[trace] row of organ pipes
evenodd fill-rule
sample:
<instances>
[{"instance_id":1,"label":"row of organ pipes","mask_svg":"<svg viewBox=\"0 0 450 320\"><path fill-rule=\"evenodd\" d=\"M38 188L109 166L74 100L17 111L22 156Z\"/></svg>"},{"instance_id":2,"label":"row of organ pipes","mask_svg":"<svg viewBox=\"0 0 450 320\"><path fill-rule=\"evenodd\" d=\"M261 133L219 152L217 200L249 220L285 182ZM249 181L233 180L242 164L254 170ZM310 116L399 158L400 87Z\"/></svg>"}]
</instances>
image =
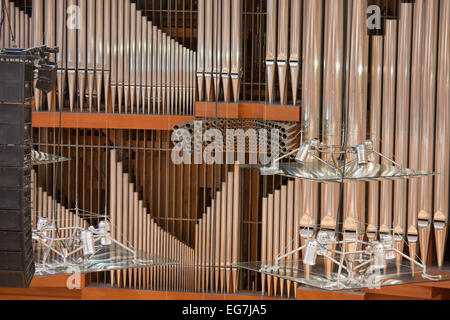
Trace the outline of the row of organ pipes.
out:
<instances>
[{"instance_id":1,"label":"row of organ pipes","mask_svg":"<svg viewBox=\"0 0 450 320\"><path fill-rule=\"evenodd\" d=\"M174 236L168 232L153 219L150 212L145 207L143 201L139 199L140 196L131 180L131 176L123 171L123 165L116 150L112 150L110 160L110 215L112 228L112 237L122 243L129 245L139 251L168 259L177 263L172 265L159 266L129 270L110 271L111 285L121 288L160 290L195 291L195 275L194 271L195 259L195 250L183 243Z\"/></svg>"},{"instance_id":2,"label":"row of organ pipes","mask_svg":"<svg viewBox=\"0 0 450 320\"><path fill-rule=\"evenodd\" d=\"M399 19L386 19L385 35L368 36L366 21L367 3L363 1L304 0L298 9L298 1L291 1L291 27L300 20L303 9L302 109L301 118L304 142L319 137L328 145L341 145L344 130L347 145L354 146L370 138L376 143L376 148L404 167L439 173L436 177L408 181L359 183L349 183L344 185L343 214L343 235L350 238L363 229L370 240L376 240L380 233L394 233L397 249L404 250L404 241L408 241L411 256L415 256L420 246L420 258L428 262L431 230L434 224L436 254L439 266L443 265L448 220L449 192L449 142L450 42L450 0L417 0L413 3L401 3ZM340 197L339 186L302 181L302 190L295 198L301 203L298 227L303 229L302 240L313 235L312 231L318 226L335 231ZM286 33L298 37L297 33L287 31L284 13L289 1L268 0L267 65L269 96L273 103L274 77L278 67L280 90L284 90L287 64ZM292 81L297 81L295 63L291 63ZM343 127L343 114L349 119L347 128ZM347 71L344 61L349 61ZM346 9L348 21L344 21ZM291 44L291 50L298 47ZM286 97L285 91L279 95Z\"/></svg>"},{"instance_id":3,"label":"row of organ pipes","mask_svg":"<svg viewBox=\"0 0 450 320\"><path fill-rule=\"evenodd\" d=\"M122 113L168 115L192 115L195 98L195 87L196 53L180 44L149 21L142 11L137 9L137 5L129 0L32 0L32 46L46 45L50 47L59 46L59 53L51 59L58 64L57 86L45 99L39 91L35 90L36 106L38 111L50 111L70 109L70 111L85 112Z\"/></svg>"},{"instance_id":4,"label":"row of organ pipes","mask_svg":"<svg viewBox=\"0 0 450 320\"><path fill-rule=\"evenodd\" d=\"M240 92L242 60L242 41L241 30L242 20L243 0L198 0L198 37L197 66L196 73L197 77L198 97L200 101L216 101L220 99L222 91L225 102L235 102L239 101Z\"/></svg>"},{"instance_id":5,"label":"row of organ pipes","mask_svg":"<svg viewBox=\"0 0 450 320\"><path fill-rule=\"evenodd\" d=\"M195 230L195 245L196 267L195 271L196 287L196 291L206 292L237 293L239 281L237 265L240 261L241 256L240 229L241 221L240 196L240 174L239 167L235 166L234 172L228 172L225 180L221 185L218 191L215 192L211 205L207 207L206 211L196 225Z\"/></svg>"},{"instance_id":6,"label":"row of organ pipes","mask_svg":"<svg viewBox=\"0 0 450 320\"><path fill-rule=\"evenodd\" d=\"M1 29L0 36L0 48L6 48L16 46L22 48L28 48L33 43L31 30L31 18L28 14L16 7L13 1L4 0L6 16L5 14L5 21ZM4 2L0 1L0 13L3 9L3 3Z\"/></svg>"}]
</instances>

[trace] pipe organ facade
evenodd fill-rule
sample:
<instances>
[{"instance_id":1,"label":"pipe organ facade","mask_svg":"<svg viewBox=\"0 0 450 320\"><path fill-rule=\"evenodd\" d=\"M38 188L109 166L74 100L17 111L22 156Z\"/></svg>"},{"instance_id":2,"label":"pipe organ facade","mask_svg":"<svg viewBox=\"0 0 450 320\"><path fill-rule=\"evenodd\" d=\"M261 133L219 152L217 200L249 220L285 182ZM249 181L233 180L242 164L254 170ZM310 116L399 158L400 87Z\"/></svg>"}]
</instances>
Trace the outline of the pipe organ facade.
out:
<instances>
[{"instance_id":1,"label":"pipe organ facade","mask_svg":"<svg viewBox=\"0 0 450 320\"><path fill-rule=\"evenodd\" d=\"M50 55L50 61L56 64L56 83L51 93L34 90L33 149L72 160L56 165L37 165L32 172L32 224L37 225L41 218L57 217L57 229L79 225L86 229L101 222L89 214L96 213L111 222L111 238L139 251L178 263L98 272L88 275L92 284L139 290L237 294L247 291L273 297L295 298L300 281L293 281L316 266L307 264L308 248L321 245L332 252L324 264L326 277L338 271L334 264L341 249L334 240L351 244L344 246L347 254L391 237L395 263L409 267L408 257L430 267L442 267L450 261L448 233L450 188L450 0L399 1L394 11L385 10L380 30L367 30L367 7L372 1L343 0L185 0L182 5L176 1L136 0L32 0L30 9L11 0L0 1L8 13L8 22L0 29L0 48L59 47L59 52ZM244 132L245 159L258 158L261 149L251 148L251 136L264 130L280 130L280 143L272 144L273 150L280 149L274 167L238 163L196 163L199 150L201 158L216 146L208 133L227 141L210 153L215 156L232 140L234 155L243 150L234 148L234 139L227 136L227 130ZM172 153L184 133L190 151L184 155L191 162L175 165ZM256 141L268 145L272 133ZM324 176L343 173L331 183ZM325 232L331 241L326 245L320 242ZM381 175L370 175L373 168L381 168ZM195 121L202 122L200 134L195 130ZM344 179L345 173L358 178Z\"/></svg>"}]
</instances>

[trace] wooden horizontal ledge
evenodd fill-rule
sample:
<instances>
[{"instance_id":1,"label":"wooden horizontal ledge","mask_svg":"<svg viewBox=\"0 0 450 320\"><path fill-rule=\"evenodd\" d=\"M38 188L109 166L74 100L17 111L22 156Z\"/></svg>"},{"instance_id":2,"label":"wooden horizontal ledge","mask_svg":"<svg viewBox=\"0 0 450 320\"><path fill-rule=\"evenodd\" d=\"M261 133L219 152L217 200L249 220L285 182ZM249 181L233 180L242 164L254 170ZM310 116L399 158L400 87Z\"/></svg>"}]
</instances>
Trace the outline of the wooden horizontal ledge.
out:
<instances>
[{"instance_id":1,"label":"wooden horizontal ledge","mask_svg":"<svg viewBox=\"0 0 450 320\"><path fill-rule=\"evenodd\" d=\"M71 128L86 129L90 128L99 129L119 129L142 130L172 130L175 125L185 122L193 121L195 117L189 116L173 116L117 114L93 113L81 113L65 112L61 113L61 122L60 119L60 113L48 112L33 112L33 127L40 128Z\"/></svg>"},{"instance_id":2,"label":"wooden horizontal ledge","mask_svg":"<svg viewBox=\"0 0 450 320\"><path fill-rule=\"evenodd\" d=\"M217 117L223 119L235 119L258 120L279 121L296 122L300 122L301 106L273 105L269 105L264 103L244 102L238 103L218 103L217 108ZM196 102L195 115L198 118L216 118L216 102Z\"/></svg>"}]
</instances>

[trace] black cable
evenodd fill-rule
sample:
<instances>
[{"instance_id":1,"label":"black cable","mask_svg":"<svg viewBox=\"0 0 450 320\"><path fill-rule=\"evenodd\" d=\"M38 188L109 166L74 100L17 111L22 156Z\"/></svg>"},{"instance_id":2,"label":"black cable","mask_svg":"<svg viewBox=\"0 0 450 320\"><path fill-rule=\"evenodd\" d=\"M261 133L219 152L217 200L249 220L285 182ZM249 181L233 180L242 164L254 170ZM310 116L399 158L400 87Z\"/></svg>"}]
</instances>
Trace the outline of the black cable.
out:
<instances>
[{"instance_id":1,"label":"black cable","mask_svg":"<svg viewBox=\"0 0 450 320\"><path fill-rule=\"evenodd\" d=\"M2 27L4 22L5 16L5 0L1 0L2 4L2 7L0 19L0 36L2 33Z\"/></svg>"},{"instance_id":2,"label":"black cable","mask_svg":"<svg viewBox=\"0 0 450 320\"><path fill-rule=\"evenodd\" d=\"M10 17L9 16L9 12L6 8L4 0L2 0L2 4L3 4L2 8L3 20L5 17L4 13L6 12L6 17L8 20L8 22L10 34L12 38L12 46L10 47L14 47L15 45L15 35L12 28L11 23ZM2 21L2 25L3 23L5 21ZM6 35L5 36L6 38Z\"/></svg>"}]
</instances>

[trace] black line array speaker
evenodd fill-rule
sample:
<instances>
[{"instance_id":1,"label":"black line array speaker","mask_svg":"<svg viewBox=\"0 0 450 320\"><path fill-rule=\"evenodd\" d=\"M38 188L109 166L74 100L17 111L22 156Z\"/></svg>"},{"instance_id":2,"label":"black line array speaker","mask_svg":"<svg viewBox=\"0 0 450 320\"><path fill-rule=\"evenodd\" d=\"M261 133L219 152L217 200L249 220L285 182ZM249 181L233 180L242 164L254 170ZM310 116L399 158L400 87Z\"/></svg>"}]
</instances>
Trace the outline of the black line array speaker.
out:
<instances>
[{"instance_id":1,"label":"black line array speaker","mask_svg":"<svg viewBox=\"0 0 450 320\"><path fill-rule=\"evenodd\" d=\"M0 287L21 288L28 287L34 275L35 270L33 253L31 219L31 154L32 150L31 123L32 111L30 105L20 104L0 104Z\"/></svg>"}]
</instances>

